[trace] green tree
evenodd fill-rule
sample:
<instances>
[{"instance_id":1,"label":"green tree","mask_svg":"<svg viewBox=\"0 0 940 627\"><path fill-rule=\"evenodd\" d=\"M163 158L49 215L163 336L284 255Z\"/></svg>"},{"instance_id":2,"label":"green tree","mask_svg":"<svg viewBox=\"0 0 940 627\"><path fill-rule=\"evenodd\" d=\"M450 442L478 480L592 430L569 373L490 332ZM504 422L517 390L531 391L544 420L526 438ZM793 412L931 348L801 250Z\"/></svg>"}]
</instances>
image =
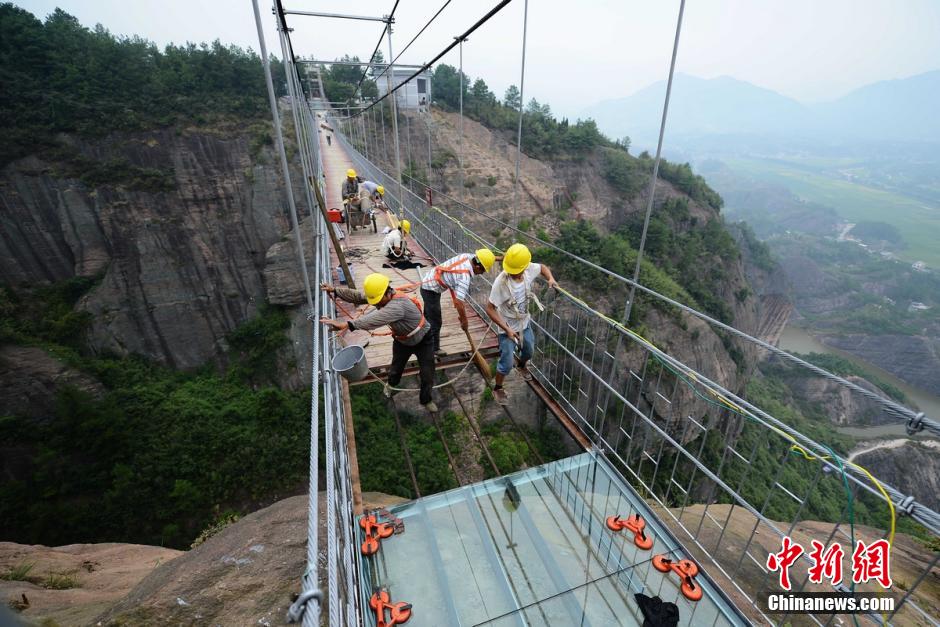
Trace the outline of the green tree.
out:
<instances>
[{"instance_id":1,"label":"green tree","mask_svg":"<svg viewBox=\"0 0 940 627\"><path fill-rule=\"evenodd\" d=\"M521 104L521 95L518 89L515 85L510 85L507 89L504 95L503 102L504 106L509 108L518 110Z\"/></svg>"}]
</instances>

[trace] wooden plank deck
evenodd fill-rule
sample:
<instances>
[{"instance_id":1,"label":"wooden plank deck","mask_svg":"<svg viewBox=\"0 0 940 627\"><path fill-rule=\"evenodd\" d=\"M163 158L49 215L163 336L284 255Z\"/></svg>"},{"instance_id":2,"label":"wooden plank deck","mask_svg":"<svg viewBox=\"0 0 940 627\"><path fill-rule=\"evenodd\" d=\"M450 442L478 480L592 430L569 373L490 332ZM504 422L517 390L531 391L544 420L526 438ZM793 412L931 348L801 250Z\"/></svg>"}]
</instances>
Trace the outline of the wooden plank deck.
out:
<instances>
[{"instance_id":1,"label":"wooden plank deck","mask_svg":"<svg viewBox=\"0 0 940 627\"><path fill-rule=\"evenodd\" d=\"M384 237L382 231L386 221L377 217L379 233L373 233L371 228L355 230L344 239L347 261L357 286L361 288L364 277L373 272L380 272L390 277L392 285L396 287L419 282L418 269L402 270L381 267L386 260L379 250ZM471 357L471 348L466 336L459 325L457 313L448 294L444 293L441 299L443 325L441 331L441 348L446 354L438 363L439 368L461 366ZM326 178L326 201L329 208L342 208L341 186L347 169L354 166L343 148L337 141L328 147L321 136L322 157ZM366 351L367 364L377 374L385 374L390 366L393 339L389 336L371 336L363 330L345 334L344 339L348 344L362 344L369 341ZM490 325L468 306L467 310L470 334L477 343L481 354L488 358L498 354L498 342L494 332L486 333ZM428 254L409 236L408 244L416 259L427 264L423 271L428 272L433 263L427 260ZM366 306L355 307L347 303L342 303L349 314L342 314L342 318L347 320L370 308ZM336 254L332 251L334 283L339 284L336 269L339 264ZM417 371L416 363L413 359L406 369L406 375Z\"/></svg>"}]
</instances>

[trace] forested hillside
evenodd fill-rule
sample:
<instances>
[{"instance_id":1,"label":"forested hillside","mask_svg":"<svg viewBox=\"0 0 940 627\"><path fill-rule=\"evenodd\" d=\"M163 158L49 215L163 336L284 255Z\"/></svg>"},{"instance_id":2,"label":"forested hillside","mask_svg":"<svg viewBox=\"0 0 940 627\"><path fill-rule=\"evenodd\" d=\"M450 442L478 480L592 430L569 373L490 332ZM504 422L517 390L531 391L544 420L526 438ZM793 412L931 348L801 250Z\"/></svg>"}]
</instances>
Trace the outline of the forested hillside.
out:
<instances>
[{"instance_id":1,"label":"forested hillside","mask_svg":"<svg viewBox=\"0 0 940 627\"><path fill-rule=\"evenodd\" d=\"M8 3L0 4L0 71L4 88L0 93L0 166L20 156L58 148L57 133L75 133L87 136L101 136L116 132L136 131L185 121L204 123L224 116L259 117L267 111L263 74L257 54L216 40L211 44L168 45L162 50L152 42L136 37L116 36L100 25L91 30L81 25L77 19L58 8L43 22L27 11Z\"/></svg>"}]
</instances>

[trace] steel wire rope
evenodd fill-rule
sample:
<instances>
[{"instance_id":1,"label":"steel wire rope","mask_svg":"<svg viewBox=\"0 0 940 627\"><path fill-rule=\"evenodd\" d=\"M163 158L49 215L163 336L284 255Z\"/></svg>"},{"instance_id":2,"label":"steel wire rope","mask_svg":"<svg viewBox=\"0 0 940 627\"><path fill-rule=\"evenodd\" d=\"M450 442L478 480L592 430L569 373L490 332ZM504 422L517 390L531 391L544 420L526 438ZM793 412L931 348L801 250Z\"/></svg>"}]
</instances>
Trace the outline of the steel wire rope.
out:
<instances>
[{"instance_id":1,"label":"steel wire rope","mask_svg":"<svg viewBox=\"0 0 940 627\"><path fill-rule=\"evenodd\" d=\"M495 15L513 0L502 0L497 5L481 18L476 23L438 54L430 61L422 65L419 69L398 85L360 112L346 117L353 117L361 115L393 94L429 68L452 49L457 46L459 41L466 38Z\"/></svg>"},{"instance_id":2,"label":"steel wire rope","mask_svg":"<svg viewBox=\"0 0 940 627\"><path fill-rule=\"evenodd\" d=\"M447 0L430 19L419 31L412 39L395 57L378 76L374 79L377 80L383 76L387 71L389 66L393 65L420 36L450 3L453 0Z\"/></svg>"},{"instance_id":3,"label":"steel wire rope","mask_svg":"<svg viewBox=\"0 0 940 627\"><path fill-rule=\"evenodd\" d=\"M520 172L522 131L524 112L524 85L526 61L527 20L528 12L528 0L525 0L524 7L523 32L522 45L520 79L519 111L517 133L517 147L515 165L515 175L513 189L513 223L518 225L518 191Z\"/></svg>"},{"instance_id":4,"label":"steel wire rope","mask_svg":"<svg viewBox=\"0 0 940 627\"><path fill-rule=\"evenodd\" d=\"M353 93L361 95L360 89L365 78L374 61L377 52L378 52L389 26L394 21L394 15L400 0L395 0L392 10L385 22L385 25L374 49L366 64Z\"/></svg>"}]
</instances>

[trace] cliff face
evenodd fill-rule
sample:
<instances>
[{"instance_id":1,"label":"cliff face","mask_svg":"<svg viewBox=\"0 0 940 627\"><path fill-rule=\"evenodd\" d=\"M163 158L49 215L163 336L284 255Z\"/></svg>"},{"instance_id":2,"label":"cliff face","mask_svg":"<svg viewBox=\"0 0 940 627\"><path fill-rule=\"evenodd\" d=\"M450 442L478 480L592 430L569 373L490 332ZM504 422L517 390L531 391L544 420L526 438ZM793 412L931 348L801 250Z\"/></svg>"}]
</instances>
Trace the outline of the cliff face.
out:
<instances>
[{"instance_id":1,"label":"cliff face","mask_svg":"<svg viewBox=\"0 0 940 627\"><path fill-rule=\"evenodd\" d=\"M178 368L193 368L224 355L224 336L255 313L266 296L263 275L266 251L289 228L283 186L269 153L252 148L252 137L242 129L225 132L190 129L167 129L143 134L88 141L65 137L73 167L32 157L7 165L0 174L0 283L18 286L103 274L100 284L83 298L78 307L94 315L89 340L93 349L122 355L139 354ZM162 173L163 180L157 188L132 182L89 184L75 174L75 161L86 169L131 169L135 172Z\"/></svg>"}]
</instances>

